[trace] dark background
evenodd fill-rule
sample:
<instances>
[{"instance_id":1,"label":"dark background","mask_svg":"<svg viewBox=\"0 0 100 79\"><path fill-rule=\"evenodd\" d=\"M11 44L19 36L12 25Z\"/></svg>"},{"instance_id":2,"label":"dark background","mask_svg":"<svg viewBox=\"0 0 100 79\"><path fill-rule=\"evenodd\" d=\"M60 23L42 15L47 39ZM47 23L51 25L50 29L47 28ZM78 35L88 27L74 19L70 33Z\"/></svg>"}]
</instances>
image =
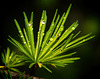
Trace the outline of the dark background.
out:
<instances>
[{"instance_id":1,"label":"dark background","mask_svg":"<svg viewBox=\"0 0 100 79\"><path fill-rule=\"evenodd\" d=\"M55 69L51 67L51 68L53 71L53 73L52 74L47 71L43 69L38 69L37 73L36 71L36 76L42 77L46 79L88 79L94 78L93 79L99 78L100 62L100 44L99 40L100 36L100 30L99 32L100 26L100 7L99 0L20 0L6 1L4 0L0 2L1 3L0 8L0 54L5 49L10 46L11 50L16 50L14 46L12 45L7 41L8 35L10 35L15 38L18 39L18 33L16 27L14 23L14 19L17 19L21 27L24 27L24 24L23 11L25 11L29 18L32 11L34 12L34 29L37 29L33 32L37 33L42 11L45 9L47 12L48 19L47 23L47 28L48 28L52 20L55 11L56 9L60 10L57 12L61 15L62 15L64 11L65 13L71 2L72 4L72 8L70 12L69 16L65 24L65 28L66 28L71 24L77 20L79 21L79 26L77 29L82 31L80 35L84 35L91 32L94 33L91 35L96 35L96 37L87 43L82 46L72 50L79 52L75 55L81 57L81 59L73 64L70 64L64 68L59 68Z\"/></svg>"}]
</instances>

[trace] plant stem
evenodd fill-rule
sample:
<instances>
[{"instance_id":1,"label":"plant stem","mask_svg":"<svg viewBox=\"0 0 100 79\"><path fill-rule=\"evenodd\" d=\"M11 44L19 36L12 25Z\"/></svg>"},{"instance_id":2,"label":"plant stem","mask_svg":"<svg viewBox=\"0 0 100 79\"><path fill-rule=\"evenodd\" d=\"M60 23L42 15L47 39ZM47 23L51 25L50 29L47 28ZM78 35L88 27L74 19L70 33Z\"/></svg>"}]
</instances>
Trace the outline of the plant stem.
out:
<instances>
[{"instance_id":1,"label":"plant stem","mask_svg":"<svg viewBox=\"0 0 100 79\"><path fill-rule=\"evenodd\" d=\"M38 67L38 64L34 64L30 70L30 71L29 75L32 76L34 76L36 71Z\"/></svg>"}]
</instances>

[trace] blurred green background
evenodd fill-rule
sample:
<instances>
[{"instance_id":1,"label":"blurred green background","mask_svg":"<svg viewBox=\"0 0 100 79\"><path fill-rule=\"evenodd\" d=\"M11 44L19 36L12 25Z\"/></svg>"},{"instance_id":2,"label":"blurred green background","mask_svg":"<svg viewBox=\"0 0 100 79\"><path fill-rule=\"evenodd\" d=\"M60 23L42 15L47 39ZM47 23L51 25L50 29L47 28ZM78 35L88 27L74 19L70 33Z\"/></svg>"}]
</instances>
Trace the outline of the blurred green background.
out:
<instances>
[{"instance_id":1,"label":"blurred green background","mask_svg":"<svg viewBox=\"0 0 100 79\"><path fill-rule=\"evenodd\" d=\"M73 64L70 64L64 68L58 68L56 69L52 67L50 67L53 71L53 73L52 74L47 71L43 69L38 69L36 73L36 76L42 77L46 79L84 79L88 78L89 79L93 78L94 79L99 78L100 62L100 44L99 40L100 36L100 30L99 32L100 26L100 11L99 0L78 0L16 0L10 1L4 1L0 2L3 5L0 5L0 52L1 52L9 46L12 50L16 50L14 46L7 41L8 35L10 35L15 38L19 40L18 35L18 33L16 27L14 23L14 19L17 19L22 28L23 26L24 28L24 24L23 11L25 11L29 18L32 11L34 12L34 29L37 29L33 32L37 33L42 11L45 9L47 12L48 19L47 23L47 27L46 31L48 29L53 17L55 11L56 9L60 10L57 12L61 15L66 11L70 3L72 3L72 8L68 18L65 24L65 29L75 21L78 20L79 22L79 26L75 32L75 33L80 30L82 31L80 35L84 35L91 32L94 34L92 35L96 35L96 37L87 43L82 46L72 50L68 52L76 51L79 52L75 55L81 57L81 59Z\"/></svg>"}]
</instances>

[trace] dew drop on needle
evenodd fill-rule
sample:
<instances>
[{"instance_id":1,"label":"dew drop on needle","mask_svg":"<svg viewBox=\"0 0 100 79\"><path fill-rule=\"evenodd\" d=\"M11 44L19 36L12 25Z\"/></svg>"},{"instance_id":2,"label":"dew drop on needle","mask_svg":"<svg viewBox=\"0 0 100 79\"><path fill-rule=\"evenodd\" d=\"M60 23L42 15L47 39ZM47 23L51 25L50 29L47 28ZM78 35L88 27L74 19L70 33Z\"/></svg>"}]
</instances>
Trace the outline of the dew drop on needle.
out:
<instances>
[{"instance_id":1,"label":"dew drop on needle","mask_svg":"<svg viewBox=\"0 0 100 79\"><path fill-rule=\"evenodd\" d=\"M44 37L44 32L43 35Z\"/></svg>"},{"instance_id":2,"label":"dew drop on needle","mask_svg":"<svg viewBox=\"0 0 100 79\"><path fill-rule=\"evenodd\" d=\"M25 44L26 44L26 42L22 42Z\"/></svg>"},{"instance_id":3,"label":"dew drop on needle","mask_svg":"<svg viewBox=\"0 0 100 79\"><path fill-rule=\"evenodd\" d=\"M20 37L23 38L23 36Z\"/></svg>"},{"instance_id":4,"label":"dew drop on needle","mask_svg":"<svg viewBox=\"0 0 100 79\"><path fill-rule=\"evenodd\" d=\"M75 30L75 27L72 27L72 30Z\"/></svg>"},{"instance_id":5,"label":"dew drop on needle","mask_svg":"<svg viewBox=\"0 0 100 79\"><path fill-rule=\"evenodd\" d=\"M21 31L18 32L21 33Z\"/></svg>"},{"instance_id":6,"label":"dew drop on needle","mask_svg":"<svg viewBox=\"0 0 100 79\"><path fill-rule=\"evenodd\" d=\"M31 26L30 22L28 25Z\"/></svg>"},{"instance_id":7,"label":"dew drop on needle","mask_svg":"<svg viewBox=\"0 0 100 79\"><path fill-rule=\"evenodd\" d=\"M43 19L42 24L45 24L45 21Z\"/></svg>"},{"instance_id":8,"label":"dew drop on needle","mask_svg":"<svg viewBox=\"0 0 100 79\"><path fill-rule=\"evenodd\" d=\"M50 41L53 41L53 38L50 38Z\"/></svg>"}]
</instances>

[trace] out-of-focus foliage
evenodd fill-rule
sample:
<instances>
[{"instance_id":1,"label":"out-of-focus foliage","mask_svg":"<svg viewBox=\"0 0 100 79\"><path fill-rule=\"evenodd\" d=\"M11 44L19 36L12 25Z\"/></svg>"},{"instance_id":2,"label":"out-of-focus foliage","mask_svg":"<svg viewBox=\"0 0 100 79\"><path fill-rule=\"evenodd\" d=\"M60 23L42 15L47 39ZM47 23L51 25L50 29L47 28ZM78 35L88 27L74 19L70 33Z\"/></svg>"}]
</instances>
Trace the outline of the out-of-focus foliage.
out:
<instances>
[{"instance_id":1,"label":"out-of-focus foliage","mask_svg":"<svg viewBox=\"0 0 100 79\"><path fill-rule=\"evenodd\" d=\"M23 65L25 65L25 61L24 63L19 57L18 58L15 52L14 51L10 52L10 48L7 48L7 51L4 51L4 53L2 53L2 63L4 63L4 66L0 66L0 68L9 69L16 72L21 73L18 69L15 68Z\"/></svg>"}]
</instances>

